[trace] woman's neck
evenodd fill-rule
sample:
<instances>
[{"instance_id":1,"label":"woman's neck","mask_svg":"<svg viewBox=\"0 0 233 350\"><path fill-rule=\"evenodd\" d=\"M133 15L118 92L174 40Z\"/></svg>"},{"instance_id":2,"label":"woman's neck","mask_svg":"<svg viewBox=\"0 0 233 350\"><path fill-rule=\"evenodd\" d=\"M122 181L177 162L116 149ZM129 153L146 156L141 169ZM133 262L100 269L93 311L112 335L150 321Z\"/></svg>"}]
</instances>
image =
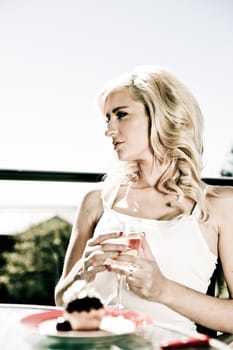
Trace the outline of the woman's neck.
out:
<instances>
[{"instance_id":1,"label":"woman's neck","mask_svg":"<svg viewBox=\"0 0 233 350\"><path fill-rule=\"evenodd\" d=\"M153 156L153 161L151 162L140 162L138 163L139 173L137 184L143 187L155 187L159 179L166 169L168 165L163 163L158 162Z\"/></svg>"}]
</instances>

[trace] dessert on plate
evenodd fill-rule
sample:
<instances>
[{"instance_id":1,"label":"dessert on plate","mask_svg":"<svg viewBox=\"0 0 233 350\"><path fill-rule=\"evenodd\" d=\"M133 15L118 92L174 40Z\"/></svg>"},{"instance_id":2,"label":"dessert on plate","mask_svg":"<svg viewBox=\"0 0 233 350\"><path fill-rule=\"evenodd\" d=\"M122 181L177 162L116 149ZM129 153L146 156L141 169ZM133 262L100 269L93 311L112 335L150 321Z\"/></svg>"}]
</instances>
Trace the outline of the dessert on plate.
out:
<instances>
[{"instance_id":1,"label":"dessert on plate","mask_svg":"<svg viewBox=\"0 0 233 350\"><path fill-rule=\"evenodd\" d=\"M82 330L95 330L99 329L100 324L104 316L104 307L103 302L99 294L95 289L87 287L87 282L83 280L79 280L74 283L67 291L64 295L64 309L63 316L57 319L56 329L59 331Z\"/></svg>"},{"instance_id":2,"label":"dessert on plate","mask_svg":"<svg viewBox=\"0 0 233 350\"><path fill-rule=\"evenodd\" d=\"M83 280L78 280L64 293L63 302L64 300L64 307L62 317L58 317L56 321L56 331L97 331L101 330L105 335L107 334L111 335L131 333L137 330L145 328L145 325L151 323L150 319L144 315L132 310L124 309L117 309L110 306L106 308L104 306L104 302L95 288L89 286L87 282Z\"/></svg>"}]
</instances>

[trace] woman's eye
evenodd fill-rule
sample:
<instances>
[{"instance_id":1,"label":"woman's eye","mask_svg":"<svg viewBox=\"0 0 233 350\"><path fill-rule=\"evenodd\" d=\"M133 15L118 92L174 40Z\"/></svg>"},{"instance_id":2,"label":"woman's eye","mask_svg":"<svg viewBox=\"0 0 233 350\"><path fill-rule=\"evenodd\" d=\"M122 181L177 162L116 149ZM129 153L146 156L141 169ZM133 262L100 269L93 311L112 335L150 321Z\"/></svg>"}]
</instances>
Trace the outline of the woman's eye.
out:
<instances>
[{"instance_id":1,"label":"woman's eye","mask_svg":"<svg viewBox=\"0 0 233 350\"><path fill-rule=\"evenodd\" d=\"M110 116L108 115L106 115L105 120L106 123L109 123L110 121Z\"/></svg>"},{"instance_id":2,"label":"woman's eye","mask_svg":"<svg viewBox=\"0 0 233 350\"><path fill-rule=\"evenodd\" d=\"M124 117L128 114L125 112L119 112L121 111L117 112L117 114L116 114L119 119L125 118Z\"/></svg>"}]
</instances>

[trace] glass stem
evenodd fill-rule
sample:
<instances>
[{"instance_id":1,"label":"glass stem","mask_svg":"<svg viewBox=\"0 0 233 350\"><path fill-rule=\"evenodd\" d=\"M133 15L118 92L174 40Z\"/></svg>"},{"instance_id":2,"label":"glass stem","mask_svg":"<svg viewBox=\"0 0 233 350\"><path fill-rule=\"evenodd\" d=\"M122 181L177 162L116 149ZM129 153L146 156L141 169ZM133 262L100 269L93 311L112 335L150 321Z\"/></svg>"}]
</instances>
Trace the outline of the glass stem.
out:
<instances>
[{"instance_id":1,"label":"glass stem","mask_svg":"<svg viewBox=\"0 0 233 350\"><path fill-rule=\"evenodd\" d=\"M124 276L120 274L117 274L117 307L118 309L123 308L122 301L122 290L124 278Z\"/></svg>"}]
</instances>

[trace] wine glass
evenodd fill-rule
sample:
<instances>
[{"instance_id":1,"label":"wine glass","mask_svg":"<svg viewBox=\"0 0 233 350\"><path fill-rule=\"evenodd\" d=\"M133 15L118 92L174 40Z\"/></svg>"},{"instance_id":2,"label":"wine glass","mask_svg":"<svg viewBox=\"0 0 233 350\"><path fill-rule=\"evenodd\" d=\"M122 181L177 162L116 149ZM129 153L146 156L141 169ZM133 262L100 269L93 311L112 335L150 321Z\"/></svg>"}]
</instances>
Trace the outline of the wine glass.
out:
<instances>
[{"instance_id":1,"label":"wine glass","mask_svg":"<svg viewBox=\"0 0 233 350\"><path fill-rule=\"evenodd\" d=\"M135 221L127 222L124 225L123 235L120 237L115 240L117 240L117 244L123 244L128 246L129 250L127 253L132 255L137 256L141 248L141 241L142 235L140 222L135 219ZM117 290L116 303L115 307L118 309L124 308L123 304L122 303L122 290L125 279L125 276L119 273L117 273ZM132 265L129 265L128 269L132 268Z\"/></svg>"}]
</instances>

